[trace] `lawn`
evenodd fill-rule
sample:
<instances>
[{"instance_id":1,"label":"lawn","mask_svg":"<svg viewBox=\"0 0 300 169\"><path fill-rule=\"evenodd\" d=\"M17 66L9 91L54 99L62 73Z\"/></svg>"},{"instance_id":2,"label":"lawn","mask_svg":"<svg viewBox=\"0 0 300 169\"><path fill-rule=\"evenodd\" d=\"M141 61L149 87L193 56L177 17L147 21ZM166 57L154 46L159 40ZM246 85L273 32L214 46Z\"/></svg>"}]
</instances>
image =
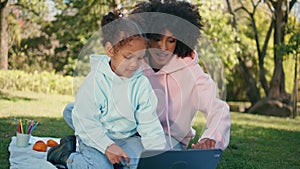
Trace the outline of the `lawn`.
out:
<instances>
[{"instance_id":1,"label":"lawn","mask_svg":"<svg viewBox=\"0 0 300 169\"><path fill-rule=\"evenodd\" d=\"M223 153L218 169L299 169L300 163L300 118L295 119L285 118L280 118L231 112L232 123L230 145ZM42 136L61 137L73 133L71 129L66 125L62 117L62 112L64 107L68 102L73 101L73 97L64 95L50 95L25 92L11 92L0 90L0 147L0 168L9 168L9 156L8 147L11 137L15 135L15 127L13 117L32 119L39 122L39 126L32 134L36 136ZM194 126L204 126L203 118L200 114L194 121ZM201 132L201 127L196 129Z\"/></svg>"}]
</instances>

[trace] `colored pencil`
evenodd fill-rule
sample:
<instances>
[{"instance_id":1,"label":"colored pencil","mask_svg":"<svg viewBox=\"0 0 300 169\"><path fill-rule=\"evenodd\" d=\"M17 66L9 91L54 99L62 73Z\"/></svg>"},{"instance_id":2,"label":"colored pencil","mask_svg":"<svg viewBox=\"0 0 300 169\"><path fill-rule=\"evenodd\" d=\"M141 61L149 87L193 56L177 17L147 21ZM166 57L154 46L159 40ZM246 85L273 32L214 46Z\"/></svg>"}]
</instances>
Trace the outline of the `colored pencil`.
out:
<instances>
[{"instance_id":1,"label":"colored pencil","mask_svg":"<svg viewBox=\"0 0 300 169\"><path fill-rule=\"evenodd\" d=\"M31 132L31 130L35 123L33 122L35 121L32 121L29 126L28 129L27 134L30 134Z\"/></svg>"},{"instance_id":2,"label":"colored pencil","mask_svg":"<svg viewBox=\"0 0 300 169\"><path fill-rule=\"evenodd\" d=\"M23 135L24 133L23 126L21 118L20 120L21 132Z\"/></svg>"},{"instance_id":3,"label":"colored pencil","mask_svg":"<svg viewBox=\"0 0 300 169\"><path fill-rule=\"evenodd\" d=\"M30 132L30 135L32 133L37 126L38 124L38 122L36 123L35 124L32 128Z\"/></svg>"}]
</instances>

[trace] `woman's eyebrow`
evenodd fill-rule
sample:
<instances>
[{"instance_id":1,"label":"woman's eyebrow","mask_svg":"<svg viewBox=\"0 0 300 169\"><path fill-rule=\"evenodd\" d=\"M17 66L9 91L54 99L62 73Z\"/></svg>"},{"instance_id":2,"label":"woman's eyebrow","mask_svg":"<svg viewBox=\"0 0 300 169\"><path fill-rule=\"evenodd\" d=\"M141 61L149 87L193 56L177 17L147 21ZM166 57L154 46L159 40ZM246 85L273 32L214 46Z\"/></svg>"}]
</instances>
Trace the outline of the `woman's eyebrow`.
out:
<instances>
[{"instance_id":1,"label":"woman's eyebrow","mask_svg":"<svg viewBox=\"0 0 300 169\"><path fill-rule=\"evenodd\" d=\"M167 39L177 39L173 36L168 36Z\"/></svg>"}]
</instances>

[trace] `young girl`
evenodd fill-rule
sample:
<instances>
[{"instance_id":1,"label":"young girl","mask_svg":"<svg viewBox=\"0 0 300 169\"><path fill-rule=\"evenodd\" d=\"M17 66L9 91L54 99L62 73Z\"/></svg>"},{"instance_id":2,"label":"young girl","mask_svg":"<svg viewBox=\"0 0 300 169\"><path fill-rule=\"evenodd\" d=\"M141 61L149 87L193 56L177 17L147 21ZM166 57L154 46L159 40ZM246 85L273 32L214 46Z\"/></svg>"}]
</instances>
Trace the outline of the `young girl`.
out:
<instances>
[{"instance_id":1,"label":"young girl","mask_svg":"<svg viewBox=\"0 0 300 169\"><path fill-rule=\"evenodd\" d=\"M90 57L91 67L91 71L86 78L77 93L72 114L72 120L79 143L79 151L75 153L75 136L69 136L62 138L59 146L51 148L47 155L47 160L56 165L62 165L70 169L76 168L80 169L85 168L93 168L112 169L114 164L120 163L131 168L136 168L139 156L143 149L164 149L166 145L163 130L156 113L157 99L147 78L143 76L140 67L145 54L146 42L142 36L142 32L136 23L127 18L118 18L114 13L110 13L102 19L102 41L108 56L104 55L93 55Z\"/></svg>"},{"instance_id":2,"label":"young girl","mask_svg":"<svg viewBox=\"0 0 300 169\"><path fill-rule=\"evenodd\" d=\"M186 149L195 134L194 130L191 128L192 124L192 120L198 111L202 112L206 118L206 128L196 143L192 144L192 148L220 148L224 150L229 145L230 129L230 121L229 106L223 101L216 98L216 88L215 84L209 75L204 72L198 63L198 57L194 49L200 36L200 29L202 28L201 19L198 9L194 5L187 2L182 2L168 1L164 3L157 1L139 3L132 12L133 15L143 14L143 23L148 30L146 31L149 39L149 52L142 67L144 75L147 76L159 100L157 111L166 136L167 142L170 148L181 149Z\"/></svg>"}]
</instances>

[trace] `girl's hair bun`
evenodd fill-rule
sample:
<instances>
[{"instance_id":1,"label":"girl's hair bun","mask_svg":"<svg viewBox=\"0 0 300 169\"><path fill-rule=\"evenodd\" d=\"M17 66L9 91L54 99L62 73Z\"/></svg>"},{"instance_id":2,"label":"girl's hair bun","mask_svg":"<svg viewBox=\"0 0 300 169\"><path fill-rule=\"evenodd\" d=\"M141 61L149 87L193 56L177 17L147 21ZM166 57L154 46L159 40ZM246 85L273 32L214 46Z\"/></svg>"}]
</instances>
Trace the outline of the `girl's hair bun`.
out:
<instances>
[{"instance_id":1,"label":"girl's hair bun","mask_svg":"<svg viewBox=\"0 0 300 169\"><path fill-rule=\"evenodd\" d=\"M119 18L119 15L114 14L113 12L109 12L108 14L103 16L101 23L101 26L103 26Z\"/></svg>"},{"instance_id":2,"label":"girl's hair bun","mask_svg":"<svg viewBox=\"0 0 300 169\"><path fill-rule=\"evenodd\" d=\"M106 15L102 17L101 24L101 28L102 38L101 42L104 47L107 42L110 42L115 49L122 47L125 44L137 36L142 37L143 35L142 29L141 29L139 25L128 17L123 17L123 14L118 10L119 11L110 12Z\"/></svg>"}]
</instances>

